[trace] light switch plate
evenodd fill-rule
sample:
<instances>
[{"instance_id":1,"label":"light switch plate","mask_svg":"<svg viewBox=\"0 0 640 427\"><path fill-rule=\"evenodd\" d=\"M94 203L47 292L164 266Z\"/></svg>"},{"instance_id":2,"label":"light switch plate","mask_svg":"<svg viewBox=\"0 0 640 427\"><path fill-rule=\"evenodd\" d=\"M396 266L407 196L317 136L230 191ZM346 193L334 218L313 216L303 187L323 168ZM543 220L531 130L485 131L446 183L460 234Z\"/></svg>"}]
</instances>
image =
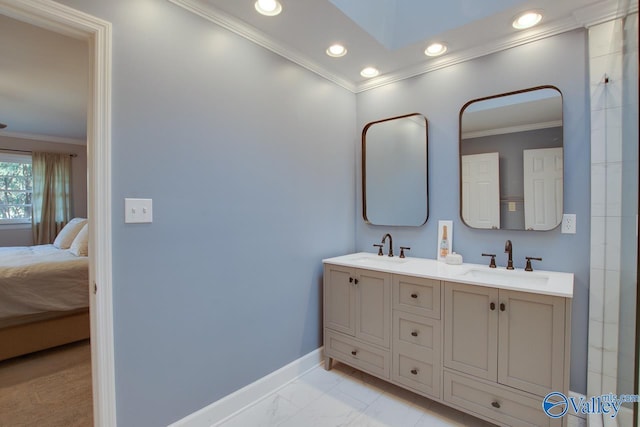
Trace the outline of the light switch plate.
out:
<instances>
[{"instance_id":1,"label":"light switch plate","mask_svg":"<svg viewBox=\"0 0 640 427\"><path fill-rule=\"evenodd\" d=\"M575 234L576 232L576 214L564 214L563 216L561 228L561 232L564 234Z\"/></svg>"},{"instance_id":2,"label":"light switch plate","mask_svg":"<svg viewBox=\"0 0 640 427\"><path fill-rule=\"evenodd\" d=\"M125 198L125 223L152 223L153 218L152 209L152 199Z\"/></svg>"}]
</instances>

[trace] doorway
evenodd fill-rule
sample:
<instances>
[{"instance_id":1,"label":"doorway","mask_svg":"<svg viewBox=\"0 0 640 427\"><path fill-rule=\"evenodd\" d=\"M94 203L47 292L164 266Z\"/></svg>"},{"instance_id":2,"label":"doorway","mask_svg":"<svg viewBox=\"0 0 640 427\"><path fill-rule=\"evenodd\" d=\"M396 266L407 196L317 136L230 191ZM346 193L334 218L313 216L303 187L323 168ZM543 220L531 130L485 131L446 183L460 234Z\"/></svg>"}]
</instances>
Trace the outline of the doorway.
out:
<instances>
[{"instance_id":1,"label":"doorway","mask_svg":"<svg viewBox=\"0 0 640 427\"><path fill-rule=\"evenodd\" d=\"M89 259L92 372L93 381L94 425L116 425L115 402L115 378L114 374L111 259L111 187L110 183L111 155L111 24L92 16L52 1L16 0L0 0L0 14L66 35L87 41L89 47L90 69L89 75L90 83L87 126L88 216L92 219L89 231L90 236Z\"/></svg>"}]
</instances>

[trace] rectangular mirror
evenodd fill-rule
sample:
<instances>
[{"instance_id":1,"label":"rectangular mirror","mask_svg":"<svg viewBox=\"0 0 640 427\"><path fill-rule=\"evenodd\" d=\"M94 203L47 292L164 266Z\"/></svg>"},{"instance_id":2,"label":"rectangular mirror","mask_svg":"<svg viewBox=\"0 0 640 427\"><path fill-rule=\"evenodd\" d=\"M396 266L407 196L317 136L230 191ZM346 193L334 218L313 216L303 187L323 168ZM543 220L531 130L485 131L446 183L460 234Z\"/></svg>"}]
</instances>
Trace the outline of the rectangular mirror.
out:
<instances>
[{"instance_id":1,"label":"rectangular mirror","mask_svg":"<svg viewBox=\"0 0 640 427\"><path fill-rule=\"evenodd\" d=\"M562 95L558 89L552 86L542 86L469 101L462 108L460 114L460 190L461 217L464 223L472 228L546 231L557 227L561 222L563 210L563 138Z\"/></svg>"},{"instance_id":2,"label":"rectangular mirror","mask_svg":"<svg viewBox=\"0 0 640 427\"><path fill-rule=\"evenodd\" d=\"M363 196L363 215L366 222L375 225L398 226L420 226L426 223L428 215L427 149L428 131L427 119L422 115L415 113L368 123L364 128L362 134L362 174Z\"/></svg>"}]
</instances>

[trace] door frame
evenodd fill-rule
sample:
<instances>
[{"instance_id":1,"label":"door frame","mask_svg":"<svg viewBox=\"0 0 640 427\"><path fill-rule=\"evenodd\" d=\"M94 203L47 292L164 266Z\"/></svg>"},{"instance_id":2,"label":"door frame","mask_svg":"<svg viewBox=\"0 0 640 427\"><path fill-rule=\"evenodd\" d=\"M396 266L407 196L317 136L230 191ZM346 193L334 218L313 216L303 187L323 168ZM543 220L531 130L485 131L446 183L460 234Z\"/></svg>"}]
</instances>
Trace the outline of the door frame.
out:
<instances>
[{"instance_id":1,"label":"door frame","mask_svg":"<svg viewBox=\"0 0 640 427\"><path fill-rule=\"evenodd\" d=\"M116 426L115 374L114 365L111 236L111 94L112 32L111 23L50 0L0 0L0 14L75 38L87 41L89 49L90 69L89 75L90 83L87 120L87 160L88 182L89 254L91 341L94 421L95 426Z\"/></svg>"}]
</instances>

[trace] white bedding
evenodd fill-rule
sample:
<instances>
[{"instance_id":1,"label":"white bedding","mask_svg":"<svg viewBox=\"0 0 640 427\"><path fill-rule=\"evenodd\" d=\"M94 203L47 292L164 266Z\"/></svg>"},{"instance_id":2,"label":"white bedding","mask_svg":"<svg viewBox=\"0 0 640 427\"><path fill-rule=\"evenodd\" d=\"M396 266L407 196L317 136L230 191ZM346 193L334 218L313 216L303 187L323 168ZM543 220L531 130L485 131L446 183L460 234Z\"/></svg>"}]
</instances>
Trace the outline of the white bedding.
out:
<instances>
[{"instance_id":1,"label":"white bedding","mask_svg":"<svg viewBox=\"0 0 640 427\"><path fill-rule=\"evenodd\" d=\"M89 295L88 258L74 255L67 250L58 249L52 245L40 245L29 247L0 247L0 319L16 316L51 311L63 311L89 307Z\"/></svg>"}]
</instances>

